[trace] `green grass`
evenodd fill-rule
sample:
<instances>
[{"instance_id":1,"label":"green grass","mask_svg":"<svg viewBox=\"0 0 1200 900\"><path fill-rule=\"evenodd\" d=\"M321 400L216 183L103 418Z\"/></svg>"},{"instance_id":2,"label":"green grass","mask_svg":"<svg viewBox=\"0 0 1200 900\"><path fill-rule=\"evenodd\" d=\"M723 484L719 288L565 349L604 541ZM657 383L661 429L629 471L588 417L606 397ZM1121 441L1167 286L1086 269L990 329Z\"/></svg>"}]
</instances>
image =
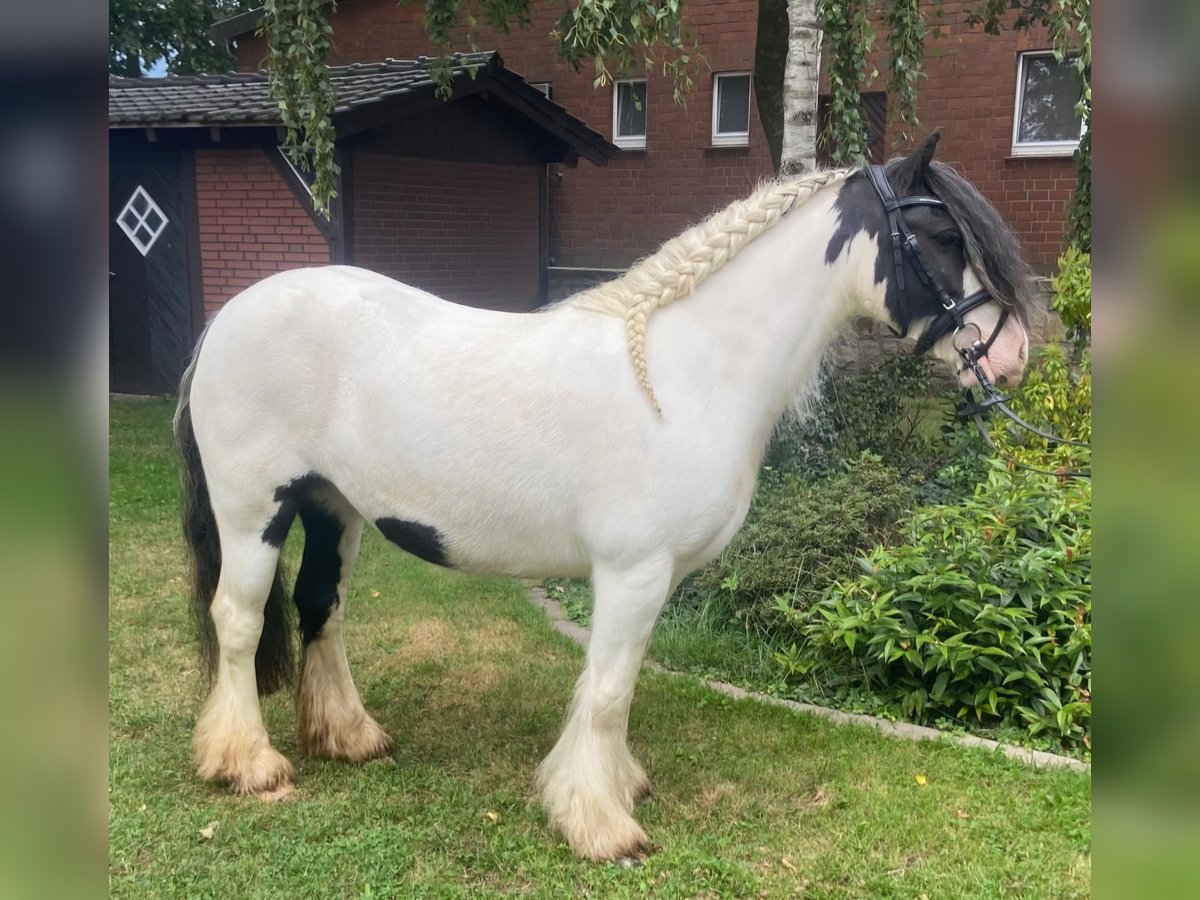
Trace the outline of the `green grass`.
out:
<instances>
[{"instance_id":1,"label":"green grass","mask_svg":"<svg viewBox=\"0 0 1200 900\"><path fill-rule=\"evenodd\" d=\"M168 403L113 403L111 422L110 799L110 890L120 897L457 897L498 895L711 897L752 896L944 898L1078 897L1090 894L1090 778L1076 773L1037 771L985 753L946 745L914 744L719 695L695 683L644 672L631 714L630 744L653 778L656 795L636 813L660 849L637 870L581 862L549 830L532 795L533 768L553 744L583 654L553 631L515 583L445 573L389 549L374 533L367 536L348 607L348 650L366 705L397 740L392 758L357 767L300 757L289 697L276 695L264 704L268 727L277 746L299 766L300 791L279 805L238 798L195 779L188 746L202 690L184 600L184 560L177 522L177 481L169 440ZM211 839L200 832L215 821Z\"/></svg>"}]
</instances>

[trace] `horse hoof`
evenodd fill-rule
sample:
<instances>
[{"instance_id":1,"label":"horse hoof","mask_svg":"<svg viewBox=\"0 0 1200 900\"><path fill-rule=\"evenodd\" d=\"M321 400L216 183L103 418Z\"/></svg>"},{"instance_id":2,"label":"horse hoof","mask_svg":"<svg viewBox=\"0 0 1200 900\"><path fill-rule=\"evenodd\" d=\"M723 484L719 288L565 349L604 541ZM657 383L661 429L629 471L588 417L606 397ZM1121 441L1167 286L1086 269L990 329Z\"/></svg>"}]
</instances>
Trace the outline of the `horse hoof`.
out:
<instances>
[{"instance_id":1,"label":"horse hoof","mask_svg":"<svg viewBox=\"0 0 1200 900\"><path fill-rule=\"evenodd\" d=\"M628 860L643 860L651 853L651 846L645 834L637 823L630 816L625 823L611 823L610 830L575 836L569 841L576 853L595 862L612 862L623 867L629 867Z\"/></svg>"},{"instance_id":2,"label":"horse hoof","mask_svg":"<svg viewBox=\"0 0 1200 900\"><path fill-rule=\"evenodd\" d=\"M290 762L281 754L270 747L261 749L247 766L239 768L225 775L238 795L253 795L266 800L276 800L286 798L295 788L296 772Z\"/></svg>"},{"instance_id":3,"label":"horse hoof","mask_svg":"<svg viewBox=\"0 0 1200 900\"><path fill-rule=\"evenodd\" d=\"M259 800L269 803L280 802L290 799L296 792L295 784L286 782L272 790L260 792L255 795Z\"/></svg>"},{"instance_id":4,"label":"horse hoof","mask_svg":"<svg viewBox=\"0 0 1200 900\"><path fill-rule=\"evenodd\" d=\"M301 726L299 740L303 751L310 756L357 763L363 763L389 755L393 745L392 739L373 718L368 716L355 727L338 730L327 725L323 727Z\"/></svg>"}]
</instances>

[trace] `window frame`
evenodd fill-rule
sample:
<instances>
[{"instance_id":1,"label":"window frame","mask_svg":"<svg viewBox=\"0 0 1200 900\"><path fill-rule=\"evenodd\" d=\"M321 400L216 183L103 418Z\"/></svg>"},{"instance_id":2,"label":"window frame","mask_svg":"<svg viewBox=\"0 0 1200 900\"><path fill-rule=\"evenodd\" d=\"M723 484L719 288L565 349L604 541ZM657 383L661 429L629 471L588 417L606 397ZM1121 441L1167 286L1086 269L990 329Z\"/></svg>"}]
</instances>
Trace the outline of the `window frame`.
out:
<instances>
[{"instance_id":1,"label":"window frame","mask_svg":"<svg viewBox=\"0 0 1200 900\"><path fill-rule=\"evenodd\" d=\"M620 149L635 150L645 150L647 145L648 117L648 85L646 90L644 104L647 108L643 133L639 135L619 135L620 107L620 84L647 84L647 78L642 78L625 78L613 80L612 143Z\"/></svg>"},{"instance_id":2,"label":"window frame","mask_svg":"<svg viewBox=\"0 0 1200 900\"><path fill-rule=\"evenodd\" d=\"M714 73L713 78L712 108L710 138L712 147L745 147L750 145L750 101L752 97L752 73L748 71L731 71L727 72ZM720 105L720 82L722 78L747 77L747 128L745 132L719 132Z\"/></svg>"},{"instance_id":3,"label":"window frame","mask_svg":"<svg viewBox=\"0 0 1200 900\"><path fill-rule=\"evenodd\" d=\"M298 183L302 184L310 199L314 198L312 187L315 176L312 170L307 174L294 164L283 145L278 145L276 148L284 162L294 175Z\"/></svg>"},{"instance_id":4,"label":"window frame","mask_svg":"<svg viewBox=\"0 0 1200 900\"><path fill-rule=\"evenodd\" d=\"M1052 50L1032 50L1019 53L1016 83L1016 94L1013 112L1011 154L1015 157L1071 157L1078 147L1085 130L1085 124L1081 120L1080 136L1074 140L1060 141L1019 141L1026 75L1026 61L1036 57L1045 57L1056 58Z\"/></svg>"},{"instance_id":5,"label":"window frame","mask_svg":"<svg viewBox=\"0 0 1200 900\"><path fill-rule=\"evenodd\" d=\"M142 256L147 257L150 251L164 233L171 222L169 218L140 182L117 214L115 221ZM153 227L148 224L151 215L157 215L160 221L157 227ZM140 198L144 199L146 208L139 213L135 202ZM150 239L144 241L137 233L145 229ZM126 219L131 212L134 219L133 224L129 224Z\"/></svg>"}]
</instances>

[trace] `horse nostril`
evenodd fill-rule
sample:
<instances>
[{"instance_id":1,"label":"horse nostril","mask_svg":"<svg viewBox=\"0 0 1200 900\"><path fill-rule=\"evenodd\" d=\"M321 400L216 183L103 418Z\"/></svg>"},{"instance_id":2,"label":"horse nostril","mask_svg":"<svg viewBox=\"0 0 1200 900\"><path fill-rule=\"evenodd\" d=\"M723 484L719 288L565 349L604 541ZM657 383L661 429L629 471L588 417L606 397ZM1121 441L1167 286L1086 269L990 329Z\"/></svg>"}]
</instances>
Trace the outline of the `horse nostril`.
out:
<instances>
[{"instance_id":1,"label":"horse nostril","mask_svg":"<svg viewBox=\"0 0 1200 900\"><path fill-rule=\"evenodd\" d=\"M997 378L997 384L1001 386L1008 384L1009 379L1007 375L999 375Z\"/></svg>"}]
</instances>

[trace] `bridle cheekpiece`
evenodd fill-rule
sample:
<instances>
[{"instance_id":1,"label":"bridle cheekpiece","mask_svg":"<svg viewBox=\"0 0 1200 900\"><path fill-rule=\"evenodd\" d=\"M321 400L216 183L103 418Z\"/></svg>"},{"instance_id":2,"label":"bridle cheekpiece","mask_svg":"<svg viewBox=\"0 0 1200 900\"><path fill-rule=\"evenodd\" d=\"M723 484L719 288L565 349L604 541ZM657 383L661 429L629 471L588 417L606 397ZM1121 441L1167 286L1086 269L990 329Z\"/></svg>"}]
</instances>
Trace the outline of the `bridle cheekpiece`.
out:
<instances>
[{"instance_id":1,"label":"bridle cheekpiece","mask_svg":"<svg viewBox=\"0 0 1200 900\"><path fill-rule=\"evenodd\" d=\"M986 289L981 289L963 298L957 300L950 296L927 265L917 239L904 220L903 209L912 206L927 206L945 209L945 203L936 197L923 194L897 199L881 165L867 165L865 171L887 214L892 248L892 261L897 289L902 295L905 291L904 261L906 257L922 284L941 302L943 310L919 338L914 352L919 356L932 348L943 336L952 331L956 336L969 326L976 329L976 340L965 346L955 348L968 367L975 368L997 338L1008 317L1008 310L1004 308L991 335L984 341L977 325L965 321L964 314L994 299ZM901 337L908 336L908 321L902 323L903 331L895 332Z\"/></svg>"}]
</instances>

